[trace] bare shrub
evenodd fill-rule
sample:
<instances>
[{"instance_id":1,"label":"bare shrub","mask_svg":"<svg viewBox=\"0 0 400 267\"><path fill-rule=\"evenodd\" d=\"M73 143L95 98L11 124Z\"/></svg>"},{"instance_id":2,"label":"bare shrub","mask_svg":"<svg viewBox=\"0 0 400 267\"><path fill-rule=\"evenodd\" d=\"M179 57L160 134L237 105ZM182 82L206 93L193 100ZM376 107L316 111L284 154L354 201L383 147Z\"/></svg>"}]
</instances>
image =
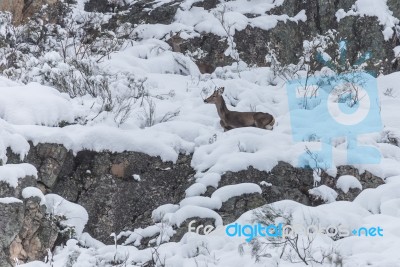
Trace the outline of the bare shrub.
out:
<instances>
[{"instance_id":1,"label":"bare shrub","mask_svg":"<svg viewBox=\"0 0 400 267\"><path fill-rule=\"evenodd\" d=\"M171 120L176 117L180 115L180 110L170 111L166 112L165 114L160 117L156 117L156 104L154 100L149 96L148 96L144 105L143 106L143 111L144 123L143 127L150 127L155 125L156 124L166 122Z\"/></svg>"},{"instance_id":2,"label":"bare shrub","mask_svg":"<svg viewBox=\"0 0 400 267\"><path fill-rule=\"evenodd\" d=\"M315 243L316 234L307 234L301 235L293 231L284 237L280 236L272 237L273 236L257 237L252 239L250 243L245 243L239 246L239 253L244 253L244 246L250 246L251 255L255 260L257 262L261 262L266 258L272 258L272 254L277 253L278 258L293 263L303 263L306 265L311 265L315 263L322 264L327 261L338 261L341 256L331 247L321 247ZM285 225L293 225L293 218L291 214L282 210L276 208L272 205L265 205L261 211L254 212L254 222L260 223L266 225L276 224L277 220ZM311 224L315 224L315 220L311 220Z\"/></svg>"}]
</instances>

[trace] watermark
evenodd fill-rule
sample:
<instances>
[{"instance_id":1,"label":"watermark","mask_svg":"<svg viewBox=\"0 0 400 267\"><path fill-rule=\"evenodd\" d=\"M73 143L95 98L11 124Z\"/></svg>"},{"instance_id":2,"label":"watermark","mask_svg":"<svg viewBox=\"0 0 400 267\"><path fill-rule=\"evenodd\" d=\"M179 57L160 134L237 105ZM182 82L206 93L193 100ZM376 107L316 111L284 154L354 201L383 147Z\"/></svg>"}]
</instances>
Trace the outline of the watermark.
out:
<instances>
[{"instance_id":1,"label":"watermark","mask_svg":"<svg viewBox=\"0 0 400 267\"><path fill-rule=\"evenodd\" d=\"M272 224L268 225L264 225L259 223L254 225L246 224L242 225L238 223L233 223L235 224L228 225L225 230L226 234L231 237L245 237L245 241L249 242L256 237L264 237L289 238L293 238L297 235L310 235L323 234L332 237L347 237L352 234L355 236L368 236L372 237L377 236L383 236L383 230L380 226L367 228L363 227L350 231L349 228L342 225L337 226L331 225L324 227L320 225L312 225L304 226L299 224L289 225L280 224L276 225Z\"/></svg>"},{"instance_id":2,"label":"watermark","mask_svg":"<svg viewBox=\"0 0 400 267\"><path fill-rule=\"evenodd\" d=\"M206 235L212 232L215 228L214 226L210 225L205 225L207 226L202 225L194 226L192 226L198 222L195 220L193 220L189 222L188 227L188 232L194 232L198 234L202 234Z\"/></svg>"},{"instance_id":3,"label":"watermark","mask_svg":"<svg viewBox=\"0 0 400 267\"><path fill-rule=\"evenodd\" d=\"M259 223L257 224L246 224L235 223L225 226L225 232L228 237L244 237L247 242L249 242L257 237L288 238L293 238L297 235L310 235L323 234L332 237L366 236L367 237L383 237L383 230L380 226L372 227L361 227L351 230L347 227L342 225L337 226L331 225L325 227L320 225L310 225L306 226L299 224L290 225L281 223L276 225L273 224L267 225ZM188 232L194 232L203 235L208 235L216 228L211 225L196 225L197 221L193 219L188 225Z\"/></svg>"},{"instance_id":4,"label":"watermark","mask_svg":"<svg viewBox=\"0 0 400 267\"><path fill-rule=\"evenodd\" d=\"M347 164L376 164L380 162L381 156L379 150L373 147L359 144L357 138L364 134L380 132L382 128L377 82L373 76L361 70L353 69L352 71L334 75L313 76L302 79L289 81L287 85L288 100L290 112L292 133L294 141L300 142L309 141L319 141L321 145L320 150L314 153L322 161L325 167L329 168L333 162L332 145L335 139L345 137L347 142ZM299 160L299 166L321 167L312 165L309 154L304 153ZM346 51L346 42L340 42L341 57L345 57ZM320 57L320 61L332 69L329 62ZM361 58L359 64L369 58L369 54Z\"/></svg>"}]
</instances>

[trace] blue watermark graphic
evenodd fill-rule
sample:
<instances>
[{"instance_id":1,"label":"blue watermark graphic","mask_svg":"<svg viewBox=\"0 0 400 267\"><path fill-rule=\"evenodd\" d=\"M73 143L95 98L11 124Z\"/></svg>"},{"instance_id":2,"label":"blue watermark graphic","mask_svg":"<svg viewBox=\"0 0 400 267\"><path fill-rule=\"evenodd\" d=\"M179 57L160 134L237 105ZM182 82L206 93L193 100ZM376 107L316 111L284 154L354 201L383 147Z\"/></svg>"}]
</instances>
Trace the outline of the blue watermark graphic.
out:
<instances>
[{"instance_id":1,"label":"blue watermark graphic","mask_svg":"<svg viewBox=\"0 0 400 267\"><path fill-rule=\"evenodd\" d=\"M268 225L260 224L243 224L235 223L227 226L226 225L225 232L229 237L244 237L247 242L249 242L255 238L259 237L286 238L294 238L295 236L300 234L305 235L310 235L323 234L332 237L347 237L353 235L353 236L382 237L383 235L383 230L380 226L374 227L361 227L351 231L346 227L341 225L337 226L332 225L325 227L318 225L310 225L306 227L302 225L285 225L281 223L277 225L272 224Z\"/></svg>"},{"instance_id":2,"label":"blue watermark graphic","mask_svg":"<svg viewBox=\"0 0 400 267\"><path fill-rule=\"evenodd\" d=\"M247 242L249 242L255 238L259 237L276 238L293 238L297 235L311 235L322 234L331 237L346 237L350 236L381 237L383 236L383 230L380 226L372 227L362 227L356 228L351 231L348 227L341 225L336 226L334 225L330 225L325 227L320 225L310 225L306 226L299 224L292 224L294 225L279 223L281 224L272 224L266 225L261 223L253 224L241 224L236 222L225 226L225 232L228 237L244 237ZM188 232L192 232L198 234L207 235L213 232L216 228L211 225L197 225L197 220L192 220L188 225Z\"/></svg>"},{"instance_id":3,"label":"blue watermark graphic","mask_svg":"<svg viewBox=\"0 0 400 267\"><path fill-rule=\"evenodd\" d=\"M339 42L340 57L339 65L334 65L329 58L321 54L317 56L318 60L334 72L340 74L315 76L289 81L287 85L287 90L293 139L297 142L314 141L319 141L321 145L320 150L311 152L323 161L323 167L329 168L333 164L332 144L335 138L346 138L347 146L347 164L378 164L381 159L379 150L371 146L358 145L357 139L360 135L382 131L377 81L372 75L356 68L349 72L343 71L346 60L346 42ZM309 153L304 153L299 160L299 165L303 167L308 165L313 168L319 166L312 166ZM371 57L370 53L365 53L355 64L361 65Z\"/></svg>"}]
</instances>

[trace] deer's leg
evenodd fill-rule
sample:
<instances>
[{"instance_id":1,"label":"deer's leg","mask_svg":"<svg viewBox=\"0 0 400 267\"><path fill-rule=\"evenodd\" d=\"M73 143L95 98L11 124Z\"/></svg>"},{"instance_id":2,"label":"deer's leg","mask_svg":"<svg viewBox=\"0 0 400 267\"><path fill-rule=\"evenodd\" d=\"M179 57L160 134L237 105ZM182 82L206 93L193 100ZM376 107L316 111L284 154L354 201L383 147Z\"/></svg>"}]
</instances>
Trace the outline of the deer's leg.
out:
<instances>
[{"instance_id":1,"label":"deer's leg","mask_svg":"<svg viewBox=\"0 0 400 267\"><path fill-rule=\"evenodd\" d=\"M225 132L229 130L233 129L233 128L224 123L223 120L220 120L220 124L224 129Z\"/></svg>"}]
</instances>

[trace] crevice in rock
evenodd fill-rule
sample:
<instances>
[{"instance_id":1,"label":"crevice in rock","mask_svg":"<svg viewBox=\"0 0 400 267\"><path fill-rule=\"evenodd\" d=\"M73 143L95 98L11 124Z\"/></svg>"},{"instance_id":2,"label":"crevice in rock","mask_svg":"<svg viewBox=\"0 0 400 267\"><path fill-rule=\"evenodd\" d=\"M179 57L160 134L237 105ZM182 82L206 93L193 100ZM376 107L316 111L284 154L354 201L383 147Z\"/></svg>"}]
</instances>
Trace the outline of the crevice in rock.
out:
<instances>
[{"instance_id":1,"label":"crevice in rock","mask_svg":"<svg viewBox=\"0 0 400 267\"><path fill-rule=\"evenodd\" d=\"M315 0L316 11L314 15L315 24L318 32L319 34L323 34L324 33L321 26L321 20L320 15L321 17L320 11L320 7L319 0Z\"/></svg>"}]
</instances>

